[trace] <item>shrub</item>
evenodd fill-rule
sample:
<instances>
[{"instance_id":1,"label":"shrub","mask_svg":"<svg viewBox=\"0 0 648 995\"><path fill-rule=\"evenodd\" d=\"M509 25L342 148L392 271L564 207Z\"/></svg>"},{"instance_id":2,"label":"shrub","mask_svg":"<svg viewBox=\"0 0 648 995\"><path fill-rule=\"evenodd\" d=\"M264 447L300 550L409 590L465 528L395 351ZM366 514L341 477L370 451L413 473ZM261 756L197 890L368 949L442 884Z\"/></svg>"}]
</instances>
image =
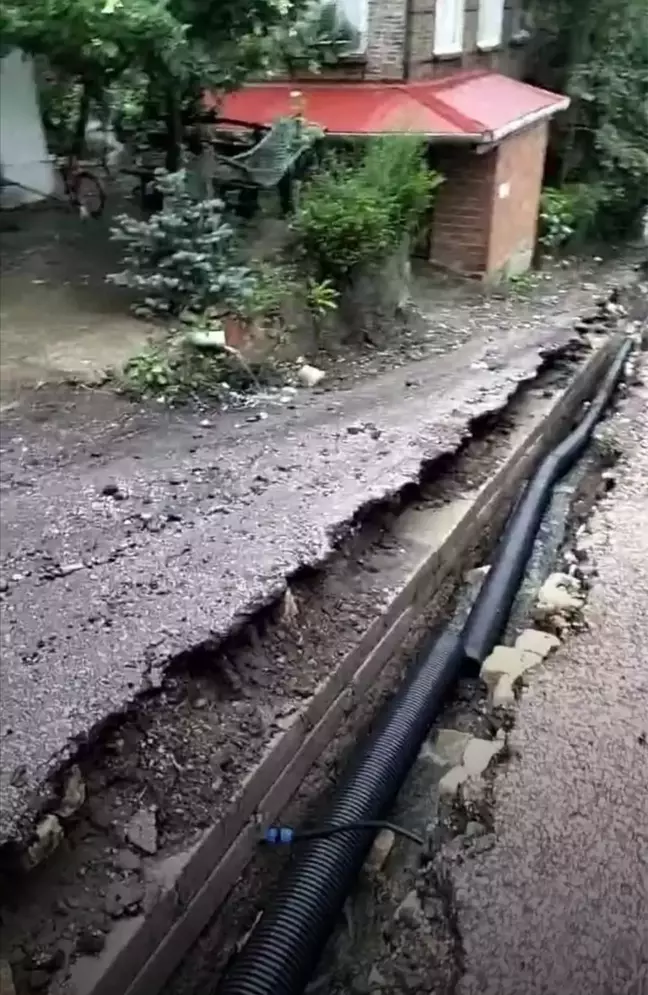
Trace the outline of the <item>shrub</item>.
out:
<instances>
[{"instance_id":1,"label":"shrub","mask_svg":"<svg viewBox=\"0 0 648 995\"><path fill-rule=\"evenodd\" d=\"M218 304L225 309L237 309L250 293L253 286L253 279L249 268L235 264L235 230L223 220L224 204L219 200L198 200L189 193L185 171L172 174L161 174L157 185L163 196L163 207L145 220L138 220L128 215L120 215L111 236L124 247L124 268L121 273L108 275L107 280L125 285L145 295L147 304L154 309L176 315L188 307L200 311Z\"/></svg>"},{"instance_id":2,"label":"shrub","mask_svg":"<svg viewBox=\"0 0 648 995\"><path fill-rule=\"evenodd\" d=\"M605 199L605 191L600 187L583 184L572 184L559 188L547 188L542 192L539 218L540 222L539 241L547 251L554 251L577 242L581 243L594 234L597 216Z\"/></svg>"},{"instance_id":3,"label":"shrub","mask_svg":"<svg viewBox=\"0 0 648 995\"><path fill-rule=\"evenodd\" d=\"M249 362L235 350L217 345L196 344L196 337L192 331L177 331L162 342L148 344L142 351L130 358L123 368L120 380L123 389L132 396L149 398L176 405L192 400L219 400L230 397L232 391L241 392L259 388L263 384L272 384L277 379L271 364L262 365Z\"/></svg>"},{"instance_id":4,"label":"shrub","mask_svg":"<svg viewBox=\"0 0 648 995\"><path fill-rule=\"evenodd\" d=\"M387 136L371 141L353 158L340 152L331 156L303 190L293 226L301 249L315 270L319 279L330 280L337 286L344 283L361 263L376 262L386 258L409 236L413 234L431 203L432 194L442 177L426 168L423 143L418 138Z\"/></svg>"}]
</instances>

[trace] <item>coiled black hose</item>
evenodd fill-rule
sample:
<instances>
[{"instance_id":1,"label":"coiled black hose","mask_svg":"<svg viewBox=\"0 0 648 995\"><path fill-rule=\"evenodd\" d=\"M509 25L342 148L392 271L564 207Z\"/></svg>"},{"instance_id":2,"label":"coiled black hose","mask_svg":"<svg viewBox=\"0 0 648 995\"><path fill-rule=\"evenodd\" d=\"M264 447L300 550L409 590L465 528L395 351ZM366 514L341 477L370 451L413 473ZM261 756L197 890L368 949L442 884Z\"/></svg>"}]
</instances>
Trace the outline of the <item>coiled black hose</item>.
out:
<instances>
[{"instance_id":1,"label":"coiled black hose","mask_svg":"<svg viewBox=\"0 0 648 995\"><path fill-rule=\"evenodd\" d=\"M463 630L463 646L466 659L475 664L482 664L496 644L505 626L532 551L536 535L549 502L555 484L583 452L615 389L632 346L632 340L626 340L621 347L586 414L574 430L544 459L526 487L505 528L495 553L491 568L484 581Z\"/></svg>"},{"instance_id":2,"label":"coiled black hose","mask_svg":"<svg viewBox=\"0 0 648 995\"><path fill-rule=\"evenodd\" d=\"M219 995L296 995L303 991L343 908L346 897L370 849L374 834L361 829L302 845L282 887L266 911L219 989ZM430 649L424 650L405 682L387 706L380 722L337 795L327 821L328 825L343 825L355 821L381 818L391 806L418 753L422 742L443 703L445 694L457 677L462 661L459 635L447 631Z\"/></svg>"},{"instance_id":3,"label":"coiled black hose","mask_svg":"<svg viewBox=\"0 0 648 995\"><path fill-rule=\"evenodd\" d=\"M351 772L337 793L326 825L343 826L355 821L384 819L413 763L430 726L443 706L445 695L457 677L469 651L478 660L506 620L553 485L584 448L613 391L631 347L630 341L622 346L584 420L546 459L525 491L508 524L494 564L486 579L488 587L479 597L461 633L448 629L438 641L425 650L384 712L378 727L362 750ZM218 990L218 995L301 995L316 966L371 845L373 832L347 830L343 833L304 843L284 882Z\"/></svg>"}]
</instances>

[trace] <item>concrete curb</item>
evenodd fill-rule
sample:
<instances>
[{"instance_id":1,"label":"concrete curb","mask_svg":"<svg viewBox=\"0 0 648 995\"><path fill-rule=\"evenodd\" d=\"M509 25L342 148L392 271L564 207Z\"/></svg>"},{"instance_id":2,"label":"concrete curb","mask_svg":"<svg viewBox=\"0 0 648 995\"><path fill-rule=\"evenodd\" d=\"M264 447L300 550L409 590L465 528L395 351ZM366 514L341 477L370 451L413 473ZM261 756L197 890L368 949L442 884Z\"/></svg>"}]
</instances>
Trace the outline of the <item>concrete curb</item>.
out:
<instances>
[{"instance_id":1,"label":"concrete curb","mask_svg":"<svg viewBox=\"0 0 648 995\"><path fill-rule=\"evenodd\" d=\"M321 685L290 728L278 735L241 787L241 792L225 819L211 826L190 850L162 859L151 876L146 913L118 922L99 957L84 957L75 962L59 995L153 995L163 989L167 979L221 905L256 851L260 825L276 820L312 766L335 735L343 717L349 713L380 672L407 633L421 606L430 600L470 550L492 516L510 503L538 460L554 445L577 414L580 404L590 396L621 343L622 335L616 334L593 351L568 387L552 402L545 416L511 433L509 455L484 485L472 494L439 509L414 510L401 516L396 529L420 545L421 559L397 595L331 675Z\"/></svg>"}]
</instances>

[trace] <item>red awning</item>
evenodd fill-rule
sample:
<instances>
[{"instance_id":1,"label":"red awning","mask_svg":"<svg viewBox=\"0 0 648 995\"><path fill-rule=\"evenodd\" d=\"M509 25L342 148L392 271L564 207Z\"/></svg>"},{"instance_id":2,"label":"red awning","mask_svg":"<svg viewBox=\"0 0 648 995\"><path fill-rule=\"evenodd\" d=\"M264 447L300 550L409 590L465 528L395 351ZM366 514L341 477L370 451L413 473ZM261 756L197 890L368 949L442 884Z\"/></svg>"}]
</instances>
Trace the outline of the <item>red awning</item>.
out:
<instances>
[{"instance_id":1,"label":"red awning","mask_svg":"<svg viewBox=\"0 0 648 995\"><path fill-rule=\"evenodd\" d=\"M284 82L251 84L224 97L220 110L222 117L268 126L277 118L294 113L294 94L299 93L306 118L329 133L339 135L370 135L399 132L418 133L432 138L463 139L479 142L493 141L566 108L570 99L498 74L478 71L454 74L446 78L411 83L321 82ZM206 101L211 107L218 103L217 95L207 95Z\"/></svg>"}]
</instances>

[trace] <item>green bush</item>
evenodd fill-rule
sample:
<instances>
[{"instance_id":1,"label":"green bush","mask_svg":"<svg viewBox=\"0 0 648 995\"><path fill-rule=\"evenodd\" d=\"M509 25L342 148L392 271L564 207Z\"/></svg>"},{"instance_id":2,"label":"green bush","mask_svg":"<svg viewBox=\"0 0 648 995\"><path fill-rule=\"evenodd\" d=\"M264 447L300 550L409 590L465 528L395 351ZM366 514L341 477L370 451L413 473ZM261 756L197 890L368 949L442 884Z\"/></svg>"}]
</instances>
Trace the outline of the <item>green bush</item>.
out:
<instances>
[{"instance_id":1,"label":"green bush","mask_svg":"<svg viewBox=\"0 0 648 995\"><path fill-rule=\"evenodd\" d=\"M145 220L139 220L127 215L120 215L111 237L124 247L124 270L107 277L108 281L125 285L141 293L152 309L176 315L188 308L201 312L218 304L225 310L238 310L253 290L254 280L250 268L236 264L236 245L234 228L223 220L223 203L218 200L200 200L193 197L188 188L186 174L182 172L160 176L158 186L164 198L162 208Z\"/></svg>"},{"instance_id":2,"label":"green bush","mask_svg":"<svg viewBox=\"0 0 648 995\"><path fill-rule=\"evenodd\" d=\"M203 399L221 400L230 396L232 391L242 392L257 389L264 385L280 382L271 364L250 363L234 350L226 347L197 345L191 332L180 330L168 336L165 341L149 343L143 350L129 359L118 378L119 385L128 395L153 399L173 405Z\"/></svg>"},{"instance_id":3,"label":"green bush","mask_svg":"<svg viewBox=\"0 0 648 995\"><path fill-rule=\"evenodd\" d=\"M376 262L386 258L408 237L413 235L430 206L433 192L442 178L428 169L424 156L424 142L414 137L387 136L380 139L370 140L354 158L342 152L332 154L302 192L299 206L293 225L301 249L320 279L330 279L338 286L346 281L361 263Z\"/></svg>"},{"instance_id":4,"label":"green bush","mask_svg":"<svg viewBox=\"0 0 648 995\"><path fill-rule=\"evenodd\" d=\"M583 184L571 184L560 188L545 188L541 196L539 220L539 241L547 251L554 252L569 245L581 244L595 233L598 215L605 200L605 192L602 187Z\"/></svg>"}]
</instances>

